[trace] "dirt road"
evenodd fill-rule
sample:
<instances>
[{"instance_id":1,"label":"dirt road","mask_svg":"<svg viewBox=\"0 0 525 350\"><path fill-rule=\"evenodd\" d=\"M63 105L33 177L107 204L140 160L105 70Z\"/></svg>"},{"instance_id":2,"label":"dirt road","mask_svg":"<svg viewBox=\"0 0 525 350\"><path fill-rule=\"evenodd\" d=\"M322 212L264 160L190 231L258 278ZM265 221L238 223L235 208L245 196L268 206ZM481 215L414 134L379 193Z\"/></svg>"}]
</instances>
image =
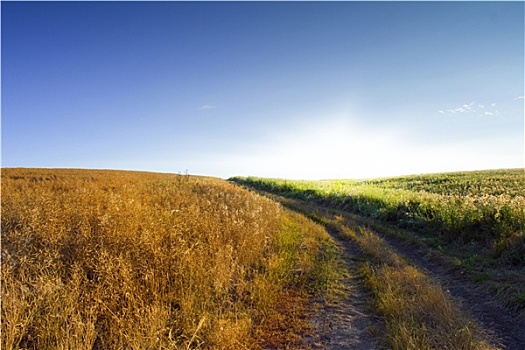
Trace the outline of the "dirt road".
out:
<instances>
[{"instance_id":1,"label":"dirt road","mask_svg":"<svg viewBox=\"0 0 525 350\"><path fill-rule=\"evenodd\" d=\"M344 264L349 274L344 283L347 295L335 303L318 303L316 316L312 322L317 329L316 336L307 340L312 349L379 349L388 348L383 339L384 325L368 306L371 298L360 277L358 269L359 262L363 259L363 255L356 243L330 228L329 232L342 250ZM525 320L516 312L504 308L495 302L494 298L477 284L465 277L461 270L451 268L428 258L428 251L383 233L376 231L399 255L420 269L426 274L438 282L454 301L461 306L462 311L471 316L487 336L489 342L502 349L515 350L525 350ZM290 207L312 214L312 205L299 201L279 197L278 200ZM318 207L314 214L319 217L331 209Z\"/></svg>"},{"instance_id":2,"label":"dirt road","mask_svg":"<svg viewBox=\"0 0 525 350\"><path fill-rule=\"evenodd\" d=\"M307 340L312 349L324 349L341 350L345 349L364 350L370 350L381 349L379 335L384 332L384 326L380 319L369 311L370 295L363 285L358 266L362 259L362 254L357 246L347 239L343 238L337 231L329 232L335 239L342 253L343 267L348 273L343 282L343 295L337 300L329 302L317 301L314 306L316 310L316 317L312 320L312 324L316 330L316 336Z\"/></svg>"}]
</instances>

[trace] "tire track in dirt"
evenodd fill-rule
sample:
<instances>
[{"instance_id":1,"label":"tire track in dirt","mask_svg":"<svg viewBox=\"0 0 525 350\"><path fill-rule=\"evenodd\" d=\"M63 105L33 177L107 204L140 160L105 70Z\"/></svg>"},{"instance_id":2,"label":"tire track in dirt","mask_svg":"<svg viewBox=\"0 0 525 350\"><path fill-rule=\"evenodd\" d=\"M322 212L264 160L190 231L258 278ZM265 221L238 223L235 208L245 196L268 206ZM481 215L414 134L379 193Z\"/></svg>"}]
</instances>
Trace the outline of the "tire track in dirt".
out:
<instances>
[{"instance_id":1,"label":"tire track in dirt","mask_svg":"<svg viewBox=\"0 0 525 350\"><path fill-rule=\"evenodd\" d=\"M333 301L319 301L314 302L315 315L311 322L314 329L314 336L310 337L307 341L311 349L319 349L342 350L350 349L359 350L381 350L380 341L377 335L383 333L384 326L380 319L368 310L368 304L371 297L363 285L358 266L362 259L362 254L358 247L350 240L341 236L337 231L328 230L343 253L341 257L348 274L343 281L344 296L340 297Z\"/></svg>"},{"instance_id":2,"label":"tire track in dirt","mask_svg":"<svg viewBox=\"0 0 525 350\"><path fill-rule=\"evenodd\" d=\"M460 305L462 310L471 316L478 324L493 344L505 350L525 350L525 320L516 312L507 309L497 303L492 295L477 284L467 278L460 270L449 267L432 260L428 259L428 250L394 237L371 227L357 219L349 219L357 226L365 226L379 236L401 256L438 282L454 301ZM328 231L343 249L344 254L343 258L349 270L358 275L356 257L362 254L358 247L349 239L342 237L338 232ZM364 294L357 294L363 296L367 294L358 280L348 284L354 286ZM340 347L335 343L328 343L328 349L353 349L351 345ZM332 209L316 205L319 214L333 212ZM311 207L313 204L298 200L283 199L287 203L301 203ZM364 343L368 342L366 331L362 329L359 335ZM352 314L352 303L347 306L351 316ZM367 314L366 308L361 308L361 312ZM372 316L368 315L366 318L371 322ZM340 326L335 325L335 328L344 328L344 325ZM376 339L374 347L378 348L378 343ZM356 216L351 213L347 218ZM329 313L325 318L332 318ZM374 327L372 322L367 327ZM332 320L332 327L336 324ZM344 312L343 309L336 312ZM376 328L379 322L375 322Z\"/></svg>"},{"instance_id":3,"label":"tire track in dirt","mask_svg":"<svg viewBox=\"0 0 525 350\"><path fill-rule=\"evenodd\" d=\"M387 242L399 255L419 268L426 274L436 280L461 307L463 311L470 315L490 338L492 343L505 350L525 350L525 321L518 313L507 309L498 304L492 295L467 278L458 270L428 259L428 250L394 237L371 227L366 223L360 221L356 215L347 213L346 217L357 226L365 226ZM347 268L353 276L343 282L349 292L347 298L334 305L318 303L316 315L312 322L317 330L317 335L310 338L308 342L312 349L380 349L380 334L384 334L384 326L379 318L367 310L366 304L370 297L359 278L358 264L362 252L351 240L332 230L328 230L343 252L343 259ZM330 213L342 213L333 209L296 199L287 198L266 192L264 193L282 204L307 215L313 213L303 207L315 208L316 215L324 216ZM370 331L375 329L376 336Z\"/></svg>"},{"instance_id":4,"label":"tire track in dirt","mask_svg":"<svg viewBox=\"0 0 525 350\"><path fill-rule=\"evenodd\" d=\"M374 230L384 240L402 256L419 268L426 274L437 280L453 299L457 301L465 312L478 321L484 331L491 337L496 345L506 350L525 350L525 321L519 317L518 313L507 309L498 304L491 295L477 284L470 281L459 271L428 260L427 255L428 251L386 235Z\"/></svg>"}]
</instances>

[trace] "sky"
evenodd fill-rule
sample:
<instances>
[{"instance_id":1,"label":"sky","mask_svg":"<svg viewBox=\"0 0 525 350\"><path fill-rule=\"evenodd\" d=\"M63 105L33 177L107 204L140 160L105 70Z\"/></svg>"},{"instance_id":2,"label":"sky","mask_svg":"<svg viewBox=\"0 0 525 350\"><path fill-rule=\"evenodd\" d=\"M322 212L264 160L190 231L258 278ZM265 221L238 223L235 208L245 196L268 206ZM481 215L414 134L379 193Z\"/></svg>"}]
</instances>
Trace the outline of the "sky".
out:
<instances>
[{"instance_id":1,"label":"sky","mask_svg":"<svg viewBox=\"0 0 525 350\"><path fill-rule=\"evenodd\" d=\"M254 176L299 179L366 178L440 172L524 167L524 2L17 2L1 1L1 167L83 168L140 170L221 177Z\"/></svg>"}]
</instances>

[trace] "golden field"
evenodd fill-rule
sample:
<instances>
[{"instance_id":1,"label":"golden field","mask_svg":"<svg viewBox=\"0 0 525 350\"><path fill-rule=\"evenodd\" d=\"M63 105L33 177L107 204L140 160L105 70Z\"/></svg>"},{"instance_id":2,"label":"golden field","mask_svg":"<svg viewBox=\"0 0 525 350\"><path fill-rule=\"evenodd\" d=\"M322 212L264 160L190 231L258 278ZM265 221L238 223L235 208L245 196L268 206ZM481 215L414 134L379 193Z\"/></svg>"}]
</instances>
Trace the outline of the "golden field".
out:
<instances>
[{"instance_id":1,"label":"golden field","mask_svg":"<svg viewBox=\"0 0 525 350\"><path fill-rule=\"evenodd\" d=\"M336 277L333 271L336 257L325 249L333 244L323 227L285 209L275 202L220 179L155 173L92 170L40 169L2 169L2 252L2 349L178 349L201 348L227 349L262 348L264 344L299 341L291 331L274 332L281 320L297 324L297 333L303 327L300 320L292 318L277 304L288 297L296 303L308 302L305 292L324 292Z\"/></svg>"}]
</instances>

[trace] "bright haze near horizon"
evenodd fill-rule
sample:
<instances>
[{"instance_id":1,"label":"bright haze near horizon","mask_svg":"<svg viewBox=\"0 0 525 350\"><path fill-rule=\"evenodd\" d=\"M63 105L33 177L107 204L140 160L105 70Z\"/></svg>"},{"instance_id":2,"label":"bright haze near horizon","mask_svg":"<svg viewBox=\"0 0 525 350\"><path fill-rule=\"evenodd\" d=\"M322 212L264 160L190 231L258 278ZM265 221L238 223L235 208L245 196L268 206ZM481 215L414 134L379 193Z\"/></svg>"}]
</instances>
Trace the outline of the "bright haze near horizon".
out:
<instances>
[{"instance_id":1,"label":"bright haze near horizon","mask_svg":"<svg viewBox=\"0 0 525 350\"><path fill-rule=\"evenodd\" d=\"M524 2L81 2L1 2L2 25L2 167L26 167L120 169L196 174L223 177L247 175L296 179L361 178L437 172L524 167Z\"/></svg>"}]
</instances>

